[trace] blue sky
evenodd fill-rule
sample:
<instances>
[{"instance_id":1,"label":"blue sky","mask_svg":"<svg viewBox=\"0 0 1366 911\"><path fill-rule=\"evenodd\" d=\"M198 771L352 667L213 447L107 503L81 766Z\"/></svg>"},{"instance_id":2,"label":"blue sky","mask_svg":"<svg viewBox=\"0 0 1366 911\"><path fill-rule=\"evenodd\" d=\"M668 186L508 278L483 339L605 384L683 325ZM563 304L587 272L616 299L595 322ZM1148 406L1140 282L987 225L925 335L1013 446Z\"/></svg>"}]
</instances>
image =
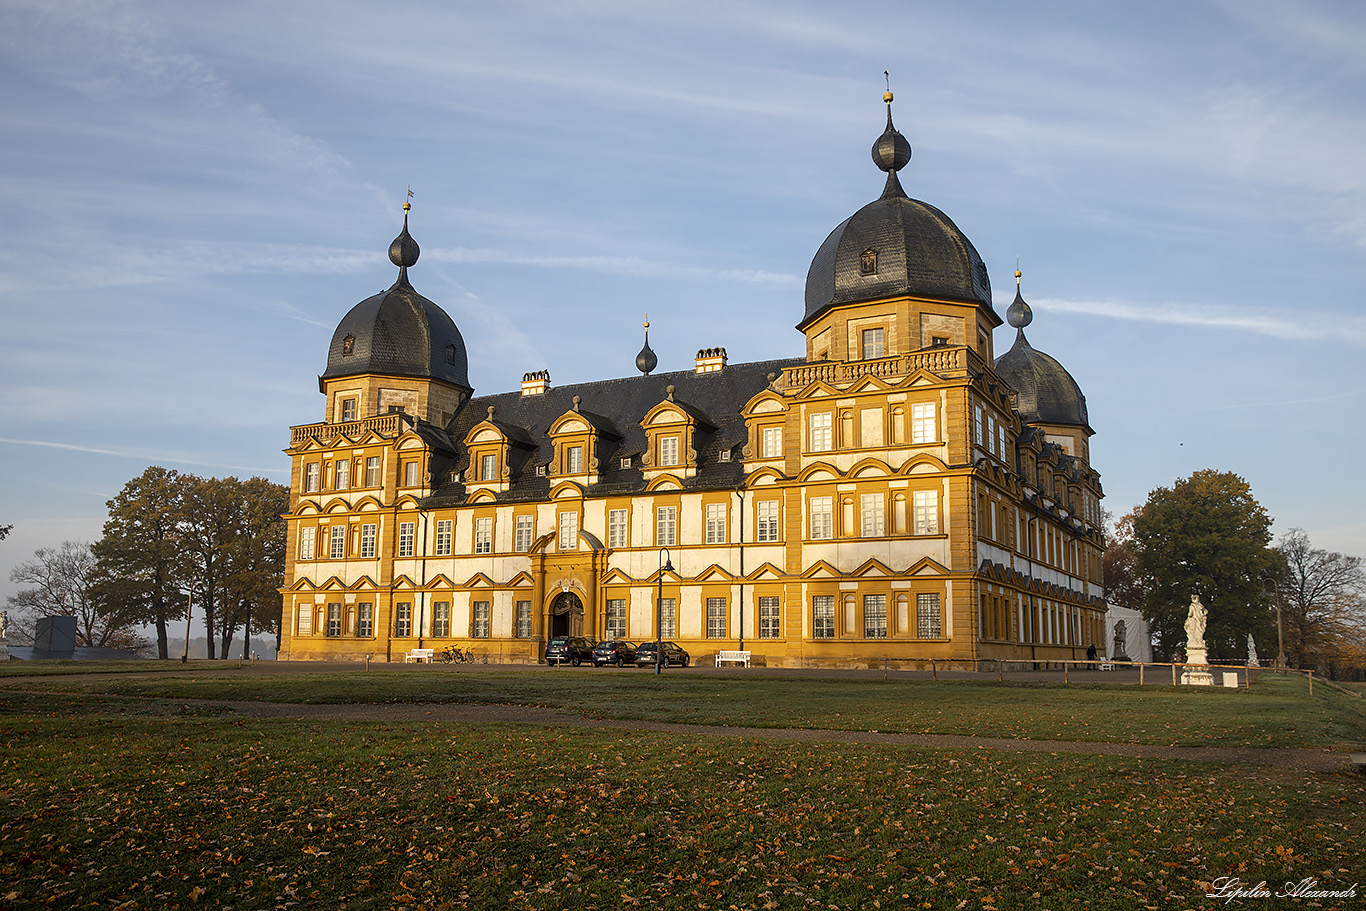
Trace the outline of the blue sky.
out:
<instances>
[{"instance_id":1,"label":"blue sky","mask_svg":"<svg viewBox=\"0 0 1366 911\"><path fill-rule=\"evenodd\" d=\"M696 348L724 345L734 362L800 355L803 282L811 257L830 229L882 191L867 150L883 128L883 70L891 70L895 120L915 152L901 179L909 194L945 210L986 259L1001 314L1012 297L1016 255L1035 317L1029 340L1064 363L1086 391L1109 510L1121 515L1156 488L1206 466L1241 473L1283 530L1303 526L1317 545L1366 556L1366 482L1362 478L1366 274L1366 8L1357 2L937 3L478 2L148 2L144 0L0 0L0 503L0 523L17 526L0 548L0 597L15 590L7 572L39 547L98 536L108 499L150 463L201 474L287 478L288 426L322 419L317 383L333 327L351 305L393 283L386 254L408 185L415 192L411 229L424 251L411 280L452 315L465 335L477 394L511 390L526 370L549 369L557 385L631 374L646 311L661 371L690 368Z\"/></svg>"}]
</instances>

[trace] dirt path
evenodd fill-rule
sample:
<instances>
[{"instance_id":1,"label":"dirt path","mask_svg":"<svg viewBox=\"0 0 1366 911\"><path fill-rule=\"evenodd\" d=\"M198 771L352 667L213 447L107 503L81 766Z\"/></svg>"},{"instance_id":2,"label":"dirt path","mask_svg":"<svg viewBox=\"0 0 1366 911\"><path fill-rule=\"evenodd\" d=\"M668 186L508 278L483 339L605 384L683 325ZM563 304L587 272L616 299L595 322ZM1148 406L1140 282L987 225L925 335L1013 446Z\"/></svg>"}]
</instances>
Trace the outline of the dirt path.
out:
<instances>
[{"instance_id":1,"label":"dirt path","mask_svg":"<svg viewBox=\"0 0 1366 911\"><path fill-rule=\"evenodd\" d=\"M1266 765L1323 773L1337 773L1351 769L1348 754L1327 750L1220 747L1190 747L1116 743L1026 740L1004 738L830 730L735 727L592 718L543 707L504 705L442 704L382 704L308 705L246 701L205 701L197 704L221 706L239 717L384 722L504 723L636 731L651 731L698 736L814 742L836 742L908 745L947 749L977 749L1030 752L1126 756L1230 764Z\"/></svg>"}]
</instances>

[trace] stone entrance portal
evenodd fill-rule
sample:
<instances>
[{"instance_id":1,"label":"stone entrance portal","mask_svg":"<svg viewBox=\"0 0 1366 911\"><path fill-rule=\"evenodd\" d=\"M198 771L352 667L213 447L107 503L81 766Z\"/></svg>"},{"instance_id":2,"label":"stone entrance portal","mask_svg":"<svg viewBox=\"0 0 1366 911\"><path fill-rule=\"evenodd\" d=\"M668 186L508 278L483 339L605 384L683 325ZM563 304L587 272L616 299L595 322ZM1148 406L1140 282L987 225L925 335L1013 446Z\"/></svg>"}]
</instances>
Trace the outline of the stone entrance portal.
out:
<instances>
[{"instance_id":1,"label":"stone entrance portal","mask_svg":"<svg viewBox=\"0 0 1366 911\"><path fill-rule=\"evenodd\" d=\"M574 592L563 591L555 598L550 611L550 638L566 636L583 636L583 626L584 610L581 600Z\"/></svg>"}]
</instances>

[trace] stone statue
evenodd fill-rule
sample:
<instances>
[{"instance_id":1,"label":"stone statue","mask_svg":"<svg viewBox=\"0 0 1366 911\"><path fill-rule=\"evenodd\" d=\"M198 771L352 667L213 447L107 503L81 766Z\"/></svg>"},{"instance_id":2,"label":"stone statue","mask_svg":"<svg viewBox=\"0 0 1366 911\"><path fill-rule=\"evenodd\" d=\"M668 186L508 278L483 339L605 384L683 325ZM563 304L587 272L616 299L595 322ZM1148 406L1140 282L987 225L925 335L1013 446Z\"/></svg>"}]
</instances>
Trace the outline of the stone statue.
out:
<instances>
[{"instance_id":1,"label":"stone statue","mask_svg":"<svg viewBox=\"0 0 1366 911\"><path fill-rule=\"evenodd\" d=\"M1131 660L1127 654L1126 648L1127 630L1126 621L1120 618L1117 622L1114 628L1114 637L1111 658L1118 661L1127 661Z\"/></svg>"},{"instance_id":2,"label":"stone statue","mask_svg":"<svg viewBox=\"0 0 1366 911\"><path fill-rule=\"evenodd\" d=\"M0 640L6 640L8 637L8 612L6 611L0 610Z\"/></svg>"},{"instance_id":3,"label":"stone statue","mask_svg":"<svg viewBox=\"0 0 1366 911\"><path fill-rule=\"evenodd\" d=\"M1206 649L1204 635L1207 623L1207 612L1200 600L1198 595L1192 595L1188 615L1184 625L1187 638L1187 651Z\"/></svg>"},{"instance_id":4,"label":"stone statue","mask_svg":"<svg viewBox=\"0 0 1366 911\"><path fill-rule=\"evenodd\" d=\"M1213 685L1214 679L1207 666L1207 650L1204 637L1207 623L1207 612L1197 595L1192 595L1185 627L1187 639L1186 648L1186 662L1188 666L1181 678L1183 684L1194 685Z\"/></svg>"},{"instance_id":5,"label":"stone statue","mask_svg":"<svg viewBox=\"0 0 1366 911\"><path fill-rule=\"evenodd\" d=\"M1248 653L1247 667L1260 667L1254 639L1250 632L1247 637Z\"/></svg>"}]
</instances>

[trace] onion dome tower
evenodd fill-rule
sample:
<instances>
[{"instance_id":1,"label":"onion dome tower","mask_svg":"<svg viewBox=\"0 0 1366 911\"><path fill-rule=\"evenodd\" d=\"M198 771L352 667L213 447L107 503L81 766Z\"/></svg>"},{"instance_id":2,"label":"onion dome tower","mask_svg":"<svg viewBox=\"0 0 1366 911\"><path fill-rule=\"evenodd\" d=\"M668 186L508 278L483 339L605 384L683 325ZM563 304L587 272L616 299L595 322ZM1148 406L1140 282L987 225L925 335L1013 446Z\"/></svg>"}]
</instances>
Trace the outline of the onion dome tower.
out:
<instances>
[{"instance_id":1,"label":"onion dome tower","mask_svg":"<svg viewBox=\"0 0 1366 911\"><path fill-rule=\"evenodd\" d=\"M649 323L648 316L644 323L645 337L643 346L635 360L636 367L645 375L649 375L658 364L657 356L650 347L648 341L648 333Z\"/></svg>"},{"instance_id":2,"label":"onion dome tower","mask_svg":"<svg viewBox=\"0 0 1366 911\"><path fill-rule=\"evenodd\" d=\"M409 203L404 202L404 227L389 247L389 258L399 269L398 278L390 288L355 305L338 324L330 344L326 370L319 378L320 391L327 393L329 421L353 420L399 410L443 427L472 392L468 379L468 359L464 340L453 320L442 308L417 292L408 279L408 269L417 263L421 249L408 230Z\"/></svg>"},{"instance_id":3,"label":"onion dome tower","mask_svg":"<svg viewBox=\"0 0 1366 911\"><path fill-rule=\"evenodd\" d=\"M966 304L981 309L990 329L1001 322L992 310L990 284L986 266L970 241L948 216L932 205L907 197L897 173L909 163L912 153L908 140L893 126L890 91L883 96L887 106L886 128L871 147L873 162L888 175L882 195L837 226L823 242L811 262L805 286L805 313L797 328L804 331L831 309L870 301L904 297Z\"/></svg>"},{"instance_id":4,"label":"onion dome tower","mask_svg":"<svg viewBox=\"0 0 1366 911\"><path fill-rule=\"evenodd\" d=\"M1019 284L1022 273L1016 270L1017 293L1007 312L1007 322L1018 331L1015 342L1011 349L995 361L995 372L1017 392L1015 409L1025 423L1041 427L1050 441L1062 442L1071 454L1078 455L1089 462L1087 441L1094 432L1089 425L1085 396L1069 372L1054 358L1033 348L1027 340L1024 330L1033 321L1032 310L1022 296Z\"/></svg>"}]
</instances>

